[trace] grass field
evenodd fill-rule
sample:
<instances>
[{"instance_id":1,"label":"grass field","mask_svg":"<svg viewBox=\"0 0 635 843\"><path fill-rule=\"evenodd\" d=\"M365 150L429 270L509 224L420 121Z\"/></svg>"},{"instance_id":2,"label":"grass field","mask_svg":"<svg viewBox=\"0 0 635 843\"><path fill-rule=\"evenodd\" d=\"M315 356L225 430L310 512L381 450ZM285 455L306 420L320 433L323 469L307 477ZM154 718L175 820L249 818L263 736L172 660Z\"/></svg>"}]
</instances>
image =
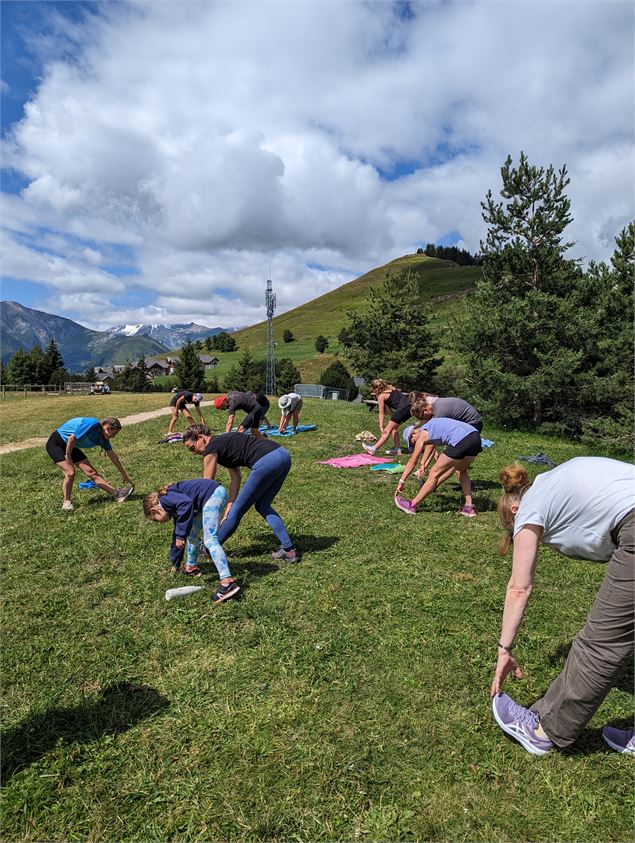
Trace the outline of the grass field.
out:
<instances>
[{"instance_id":1,"label":"grass field","mask_svg":"<svg viewBox=\"0 0 635 843\"><path fill-rule=\"evenodd\" d=\"M632 675L612 691L572 752L535 758L504 737L490 717L489 693L510 560L497 557L497 471L518 455L543 451L559 463L583 451L561 440L484 428L496 445L479 456L473 471L478 519L459 518L459 491L448 483L415 519L404 516L391 503L396 480L365 469L336 470L315 461L357 450L354 434L377 423L360 405L307 400L303 420L318 423L318 430L285 440L294 464L277 505L304 556L297 566L273 563L274 536L252 510L226 546L232 569L244 588L243 599L214 608L209 600L214 578L206 566L202 592L184 601L165 603L164 589L183 583L168 572L169 527L142 521L141 496L163 483L200 475L201 462L180 445L157 445L166 423L160 419L124 428L114 445L138 487L129 502L115 506L97 492L74 491L75 511L61 512L61 476L40 447L2 457L3 632L2 839L6 841L260 840L619 841L632 839L633 798L631 761L605 748L599 731L604 724L628 725L632 712ZM526 679L507 688L520 703L530 704L559 672L571 640L581 626L603 576L603 566L561 558L544 548L540 553L535 588L516 650ZM85 413L86 397L6 402L0 408L10 439L47 434L64 418ZM95 399L115 416L162 406L166 396L111 396ZM112 477L111 464L97 453L94 461ZM225 415L213 412L217 428Z\"/></svg>"}]
</instances>

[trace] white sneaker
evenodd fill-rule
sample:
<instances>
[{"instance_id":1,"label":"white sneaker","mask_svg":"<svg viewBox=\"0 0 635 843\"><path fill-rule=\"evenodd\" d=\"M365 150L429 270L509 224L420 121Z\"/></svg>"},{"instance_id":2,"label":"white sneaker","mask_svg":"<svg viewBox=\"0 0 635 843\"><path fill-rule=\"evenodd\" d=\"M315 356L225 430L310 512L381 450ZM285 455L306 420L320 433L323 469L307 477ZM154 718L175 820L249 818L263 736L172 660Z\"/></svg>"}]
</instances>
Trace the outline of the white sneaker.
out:
<instances>
[{"instance_id":1,"label":"white sneaker","mask_svg":"<svg viewBox=\"0 0 635 843\"><path fill-rule=\"evenodd\" d=\"M74 509L74 507L71 501L69 500L64 500L62 506L62 510L66 511L70 511Z\"/></svg>"},{"instance_id":2,"label":"white sneaker","mask_svg":"<svg viewBox=\"0 0 635 843\"><path fill-rule=\"evenodd\" d=\"M363 450L367 453L374 456L376 448L365 443L362 443Z\"/></svg>"}]
</instances>

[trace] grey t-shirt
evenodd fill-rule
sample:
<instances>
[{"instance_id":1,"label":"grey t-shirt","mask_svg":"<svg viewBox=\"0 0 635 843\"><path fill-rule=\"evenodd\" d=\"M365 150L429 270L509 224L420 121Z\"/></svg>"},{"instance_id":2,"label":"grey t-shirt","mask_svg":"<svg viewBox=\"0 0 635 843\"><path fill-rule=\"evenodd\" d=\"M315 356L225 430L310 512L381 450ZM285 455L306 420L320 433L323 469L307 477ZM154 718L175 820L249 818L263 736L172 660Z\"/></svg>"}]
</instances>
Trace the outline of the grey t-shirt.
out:
<instances>
[{"instance_id":1,"label":"grey t-shirt","mask_svg":"<svg viewBox=\"0 0 635 843\"><path fill-rule=\"evenodd\" d=\"M449 418L464 422L473 426L482 422L482 418L476 409L465 400L455 397L440 397L431 402L433 418Z\"/></svg>"},{"instance_id":2,"label":"grey t-shirt","mask_svg":"<svg viewBox=\"0 0 635 843\"><path fill-rule=\"evenodd\" d=\"M228 399L228 411L229 415L235 414L237 410L242 410L248 413L259 408L259 405L253 393L237 392L230 392L227 397Z\"/></svg>"},{"instance_id":3,"label":"grey t-shirt","mask_svg":"<svg viewBox=\"0 0 635 843\"><path fill-rule=\"evenodd\" d=\"M635 508L635 466L619 461L601 457L579 457L568 461L553 469L538 476L522 498L515 518L514 538L526 524L544 527L540 542L570 557L596 561L608 561L616 547L610 533L628 513Z\"/></svg>"}]
</instances>

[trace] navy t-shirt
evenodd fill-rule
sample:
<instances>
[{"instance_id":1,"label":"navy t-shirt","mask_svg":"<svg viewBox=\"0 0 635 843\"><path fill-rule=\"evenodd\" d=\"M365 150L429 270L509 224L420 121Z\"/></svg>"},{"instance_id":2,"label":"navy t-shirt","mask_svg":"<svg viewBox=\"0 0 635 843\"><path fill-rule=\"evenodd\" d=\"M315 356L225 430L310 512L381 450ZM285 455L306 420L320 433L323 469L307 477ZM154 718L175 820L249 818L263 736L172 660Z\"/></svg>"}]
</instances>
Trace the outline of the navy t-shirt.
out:
<instances>
[{"instance_id":1,"label":"navy t-shirt","mask_svg":"<svg viewBox=\"0 0 635 843\"><path fill-rule=\"evenodd\" d=\"M269 440L236 432L231 432L214 436L210 441L205 450L204 455L217 454L218 464L227 468L245 467L252 468L259 459L281 446Z\"/></svg>"}]
</instances>

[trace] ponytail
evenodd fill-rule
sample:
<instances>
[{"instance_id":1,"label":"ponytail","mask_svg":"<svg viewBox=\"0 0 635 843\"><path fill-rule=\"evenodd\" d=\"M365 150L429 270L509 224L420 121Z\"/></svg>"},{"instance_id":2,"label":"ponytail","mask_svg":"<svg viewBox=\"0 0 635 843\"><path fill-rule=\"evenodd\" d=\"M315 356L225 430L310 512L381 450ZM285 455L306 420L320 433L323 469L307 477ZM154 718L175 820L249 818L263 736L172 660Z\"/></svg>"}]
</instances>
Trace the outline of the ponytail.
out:
<instances>
[{"instance_id":1,"label":"ponytail","mask_svg":"<svg viewBox=\"0 0 635 843\"><path fill-rule=\"evenodd\" d=\"M527 470L517 462L506 467L501 471L499 476L504 492L498 502L497 509L498 515L505 532L499 544L499 553L503 556L507 554L513 542L513 535L515 515L511 510L511 506L519 504L524 494L531 486Z\"/></svg>"},{"instance_id":2,"label":"ponytail","mask_svg":"<svg viewBox=\"0 0 635 843\"><path fill-rule=\"evenodd\" d=\"M157 509L160 505L160 497L166 494L171 486L164 486L157 491L146 494L143 499L143 504L144 516L149 519L153 511Z\"/></svg>"}]
</instances>

